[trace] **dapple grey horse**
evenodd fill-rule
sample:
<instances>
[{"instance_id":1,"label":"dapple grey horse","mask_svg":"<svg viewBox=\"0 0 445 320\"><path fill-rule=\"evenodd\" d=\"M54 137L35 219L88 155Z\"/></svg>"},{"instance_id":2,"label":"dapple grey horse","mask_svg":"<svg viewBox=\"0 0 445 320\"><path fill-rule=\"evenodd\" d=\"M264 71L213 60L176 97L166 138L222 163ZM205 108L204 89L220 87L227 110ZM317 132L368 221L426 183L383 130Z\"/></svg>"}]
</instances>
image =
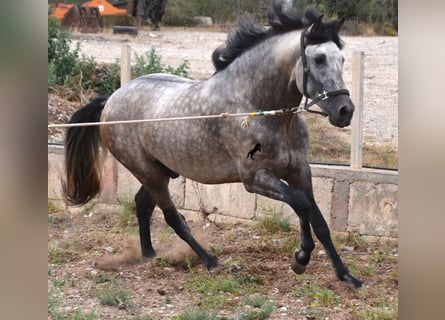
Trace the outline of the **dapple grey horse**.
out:
<instances>
[{"instance_id":1,"label":"dapple grey horse","mask_svg":"<svg viewBox=\"0 0 445 320\"><path fill-rule=\"evenodd\" d=\"M100 192L99 158L99 145L103 146L143 184L135 197L142 255L148 257L156 256L150 238L150 219L156 205L161 209L167 222L183 240L187 242L200 257L207 268L211 269L217 266L217 259L202 248L192 235L183 216L177 210L171 198L168 187L169 181L181 175L204 184L216 184L241 182L247 191L285 202L295 211L300 220L301 248L293 253L291 267L297 274L304 273L315 245L311 233L311 228L324 247L339 279L360 287L363 282L351 274L343 263L333 244L328 227L314 199L308 155L308 130L300 115L296 111L304 97L306 110L327 116L331 125L344 128L350 124L354 109L342 77L343 56L341 52L342 44L338 34L344 20L323 22L320 14L313 9L307 9L303 18L283 11L281 1L274 1L269 14L270 27L257 26L247 18L241 20L237 29L229 35L225 45L215 50L212 57L216 70L213 76L204 81L196 81L165 74L151 74L134 79L116 91L109 97L99 97L73 115L71 123L162 118L262 111L280 109L284 110L280 116L249 118L248 125L239 118L211 119L149 123L105 125L90 127L75 127L68 130L65 143L66 173L64 192L67 202L73 205L83 205ZM319 105L321 112L309 109L315 104Z\"/></svg>"}]
</instances>

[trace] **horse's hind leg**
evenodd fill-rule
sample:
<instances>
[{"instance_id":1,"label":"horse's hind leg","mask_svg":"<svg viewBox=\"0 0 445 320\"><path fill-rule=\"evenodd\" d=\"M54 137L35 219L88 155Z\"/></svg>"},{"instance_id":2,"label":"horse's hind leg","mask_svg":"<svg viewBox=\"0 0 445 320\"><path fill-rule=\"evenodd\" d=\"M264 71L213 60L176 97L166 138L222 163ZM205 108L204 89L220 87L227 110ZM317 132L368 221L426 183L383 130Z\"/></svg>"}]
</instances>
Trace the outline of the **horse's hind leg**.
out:
<instances>
[{"instance_id":1,"label":"horse's hind leg","mask_svg":"<svg viewBox=\"0 0 445 320\"><path fill-rule=\"evenodd\" d=\"M243 182L247 191L259 194L277 200L282 201L290 205L299 217L300 221L300 228L301 250L295 251L292 260L291 266L294 272L298 274L301 274L305 272L306 266L309 263L311 254L315 246L311 233L309 216L310 204L307 198L302 192L288 186L279 179L271 172L262 168L261 170L257 170L253 176L244 177Z\"/></svg>"},{"instance_id":2,"label":"horse's hind leg","mask_svg":"<svg viewBox=\"0 0 445 320\"><path fill-rule=\"evenodd\" d=\"M195 251L202 260L209 271L218 265L216 258L210 255L196 240L191 233L183 215L178 212L170 196L168 188L168 177L164 184L162 182L151 188L146 186L146 189L155 202L163 212L167 224L174 229L175 233L183 240Z\"/></svg>"},{"instance_id":3,"label":"horse's hind leg","mask_svg":"<svg viewBox=\"0 0 445 320\"><path fill-rule=\"evenodd\" d=\"M140 240L142 255L145 257L151 258L156 255L152 245L150 231L150 223L154 208L156 204L155 203L143 186L142 186L135 196L136 210L139 228Z\"/></svg>"}]
</instances>

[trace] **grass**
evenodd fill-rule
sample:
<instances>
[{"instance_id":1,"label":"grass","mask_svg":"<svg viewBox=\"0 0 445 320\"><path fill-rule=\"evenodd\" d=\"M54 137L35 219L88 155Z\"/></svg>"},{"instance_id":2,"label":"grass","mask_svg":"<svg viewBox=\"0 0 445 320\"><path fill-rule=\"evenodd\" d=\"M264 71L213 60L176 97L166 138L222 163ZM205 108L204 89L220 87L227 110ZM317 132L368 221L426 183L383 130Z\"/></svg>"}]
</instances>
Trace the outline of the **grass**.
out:
<instances>
[{"instance_id":1,"label":"grass","mask_svg":"<svg viewBox=\"0 0 445 320\"><path fill-rule=\"evenodd\" d=\"M122 209L119 213L118 217L119 225L124 228L133 227L138 225L136 214L136 205L134 200L132 199L124 199L120 198L116 201L122 208Z\"/></svg>"},{"instance_id":2,"label":"grass","mask_svg":"<svg viewBox=\"0 0 445 320\"><path fill-rule=\"evenodd\" d=\"M248 320L267 320L275 309L275 302L267 297L255 295L257 296L245 298L242 305L240 305L236 316L230 318L222 315L218 315L219 308L210 309L204 306L191 306L185 310L182 314L172 317L172 320Z\"/></svg>"},{"instance_id":3,"label":"grass","mask_svg":"<svg viewBox=\"0 0 445 320\"><path fill-rule=\"evenodd\" d=\"M338 128L334 127L322 119L311 115L301 114L308 126L310 140L309 161L314 162L350 164L350 159L351 148L350 141L350 134ZM390 145L380 145L368 144L364 141L362 158L363 156L363 165L372 167L393 168L398 168L398 150L394 147Z\"/></svg>"},{"instance_id":4,"label":"grass","mask_svg":"<svg viewBox=\"0 0 445 320\"><path fill-rule=\"evenodd\" d=\"M71 312L64 311L62 307L62 299L60 294L57 290L53 289L48 291L48 315L54 320L92 320L99 319L96 314L95 310L88 312L83 312L82 309L77 309Z\"/></svg>"},{"instance_id":5,"label":"grass","mask_svg":"<svg viewBox=\"0 0 445 320\"><path fill-rule=\"evenodd\" d=\"M200 309L210 311L215 310L219 310L222 308L235 308L239 306L240 302L238 298L258 291L259 286L264 285L264 279L261 275L256 275L245 272L242 273L234 272L224 277L216 277L209 275L205 272L196 270L190 277L187 282L187 286L191 292L192 296L196 297L196 303ZM191 306L196 308L196 305Z\"/></svg>"},{"instance_id":6,"label":"grass","mask_svg":"<svg viewBox=\"0 0 445 320\"><path fill-rule=\"evenodd\" d=\"M261 234L269 234L281 232L289 232L291 229L291 224L289 220L285 217L283 213L278 211L267 204L262 204L262 210L265 214L259 218L256 222L255 227Z\"/></svg>"},{"instance_id":7,"label":"grass","mask_svg":"<svg viewBox=\"0 0 445 320\"><path fill-rule=\"evenodd\" d=\"M115 306L119 307L123 306L128 307L132 307L133 305L131 298L131 292L123 288L120 279L117 277L109 277L111 278L101 279L95 289L93 294L99 301L102 305L107 306Z\"/></svg>"},{"instance_id":8,"label":"grass","mask_svg":"<svg viewBox=\"0 0 445 320\"><path fill-rule=\"evenodd\" d=\"M175 316L172 317L172 320L221 320L226 318L219 317L215 312L211 312L207 310L200 308L188 308L188 309L184 311L181 315Z\"/></svg>"},{"instance_id":9,"label":"grass","mask_svg":"<svg viewBox=\"0 0 445 320\"><path fill-rule=\"evenodd\" d=\"M62 211L63 211L60 204L60 200L57 200L48 198L48 214L56 214Z\"/></svg>"}]
</instances>

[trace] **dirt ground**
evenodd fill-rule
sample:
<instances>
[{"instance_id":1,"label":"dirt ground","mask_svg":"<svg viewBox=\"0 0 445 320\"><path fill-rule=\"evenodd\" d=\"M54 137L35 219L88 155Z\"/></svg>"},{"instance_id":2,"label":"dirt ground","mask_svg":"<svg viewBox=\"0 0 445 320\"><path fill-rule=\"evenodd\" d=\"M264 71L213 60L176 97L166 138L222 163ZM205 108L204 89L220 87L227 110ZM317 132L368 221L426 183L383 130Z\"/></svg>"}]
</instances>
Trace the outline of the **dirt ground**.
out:
<instances>
[{"instance_id":1,"label":"dirt ground","mask_svg":"<svg viewBox=\"0 0 445 320\"><path fill-rule=\"evenodd\" d=\"M60 315L82 314L87 319L397 319L398 280L397 243L394 239L365 239L357 235L334 235L333 239L340 254L353 273L364 281L364 285L359 291L336 278L330 263L321 245L317 243L305 275L295 275L290 268L290 260L293 250L299 246L297 228L280 228L275 224L264 220L251 223L226 224L216 223L200 216L186 215L195 237L218 258L220 267L209 273L194 253L165 223L160 212L155 211L152 230L153 243L158 256L151 260L141 260L136 218L123 206L90 205L80 209L65 210L54 203L49 209L48 232L48 273L49 319L65 319Z\"/></svg>"}]
</instances>

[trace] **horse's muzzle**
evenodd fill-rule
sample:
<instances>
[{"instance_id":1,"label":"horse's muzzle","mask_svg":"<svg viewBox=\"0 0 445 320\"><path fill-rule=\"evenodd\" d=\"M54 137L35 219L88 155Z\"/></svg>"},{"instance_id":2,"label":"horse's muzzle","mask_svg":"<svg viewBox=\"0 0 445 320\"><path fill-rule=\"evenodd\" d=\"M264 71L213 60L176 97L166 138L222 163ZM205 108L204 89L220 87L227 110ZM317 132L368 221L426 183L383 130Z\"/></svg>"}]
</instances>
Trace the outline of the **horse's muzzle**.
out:
<instances>
[{"instance_id":1,"label":"horse's muzzle","mask_svg":"<svg viewBox=\"0 0 445 320\"><path fill-rule=\"evenodd\" d=\"M350 125L352 117L354 112L354 108L353 104L346 104L339 107L336 113L330 114L329 115L329 122L333 125L342 128Z\"/></svg>"}]
</instances>

